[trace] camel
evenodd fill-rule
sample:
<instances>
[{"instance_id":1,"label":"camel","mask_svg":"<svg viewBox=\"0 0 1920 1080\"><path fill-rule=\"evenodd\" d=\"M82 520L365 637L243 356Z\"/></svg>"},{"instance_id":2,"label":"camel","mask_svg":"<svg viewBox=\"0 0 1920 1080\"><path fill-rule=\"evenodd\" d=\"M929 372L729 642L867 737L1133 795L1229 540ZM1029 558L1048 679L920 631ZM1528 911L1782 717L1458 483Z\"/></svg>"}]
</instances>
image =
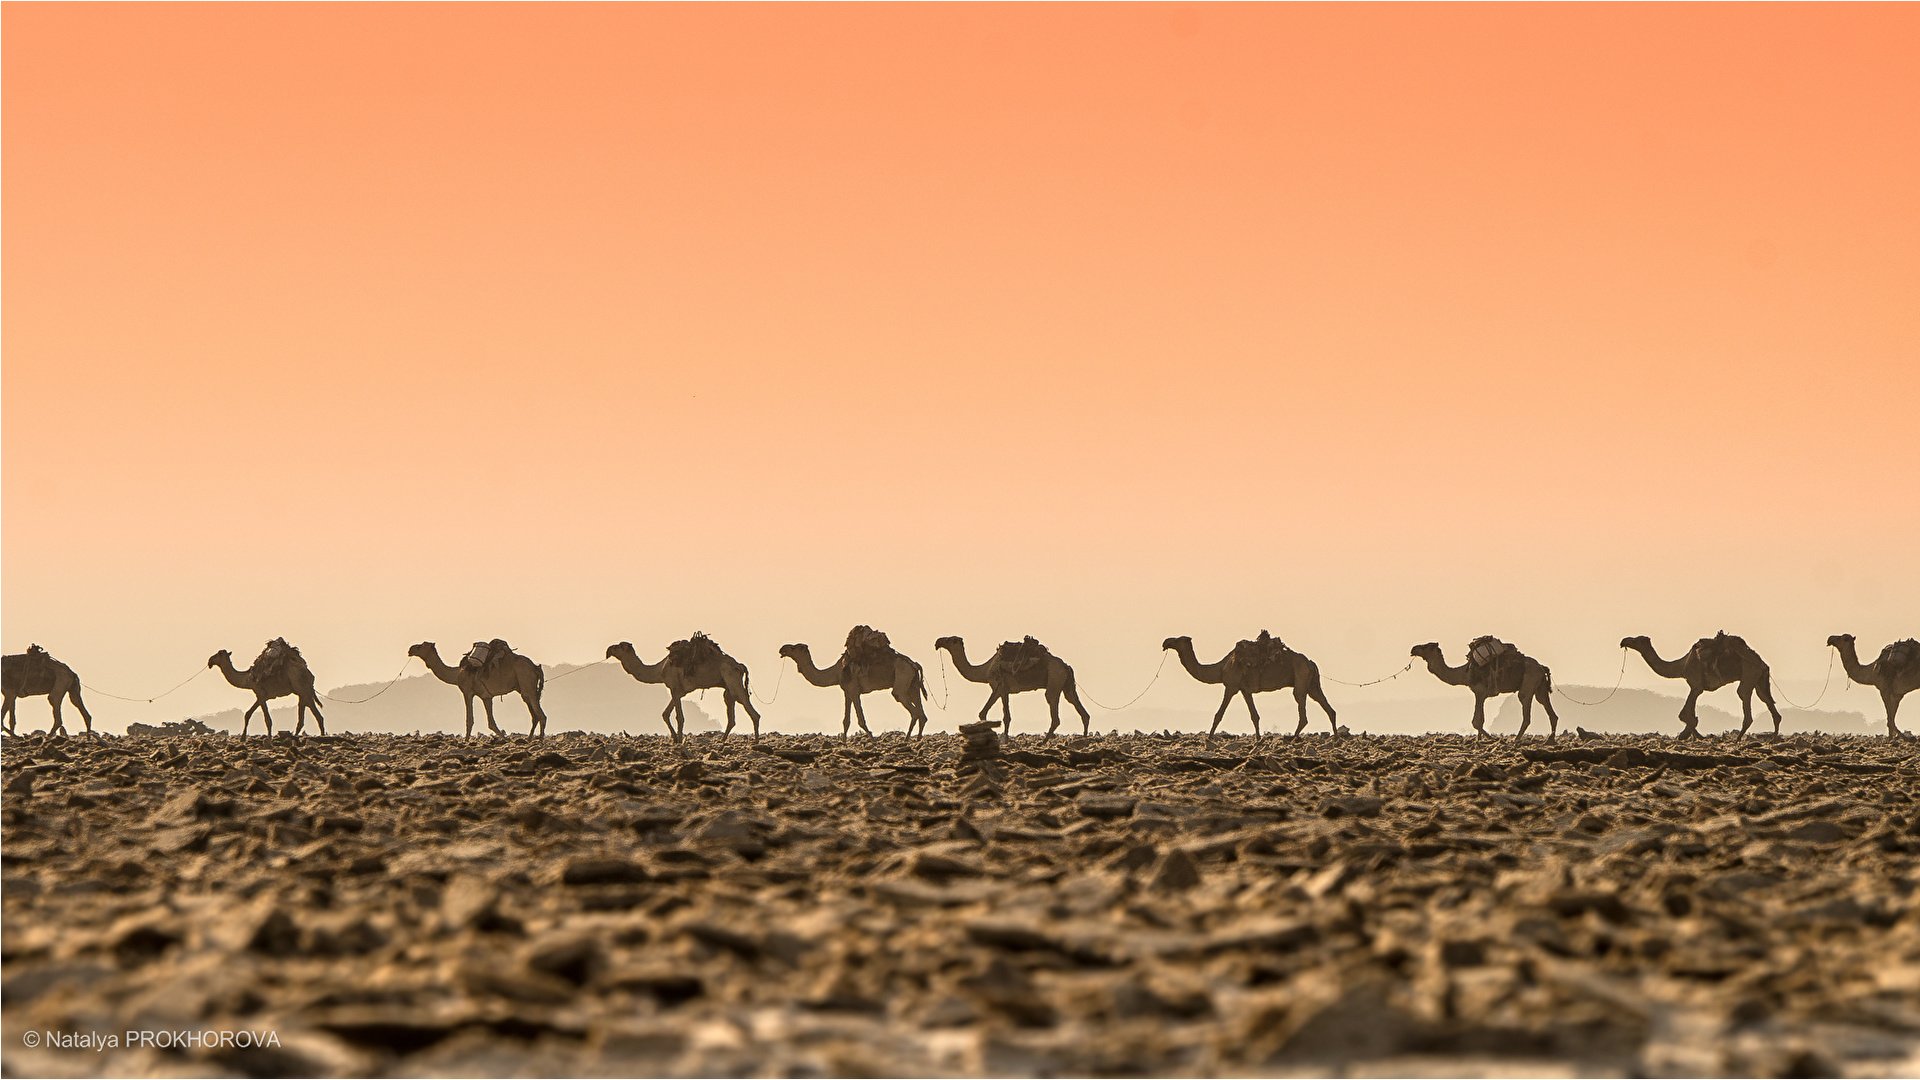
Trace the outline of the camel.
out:
<instances>
[{"instance_id":1,"label":"camel","mask_svg":"<svg viewBox=\"0 0 1920 1080\"><path fill-rule=\"evenodd\" d=\"M675 743L684 739L686 718L682 699L689 692L713 688L721 688L726 711L726 724L723 734L730 734L736 724L735 703L744 708L753 722L753 740L760 738L761 716L751 703L748 668L727 654L703 634L696 633L693 638L675 642L669 648L667 657L657 664L649 664L639 659L632 643L622 642L608 646L605 656L616 660L638 682L665 685L671 698L661 717Z\"/></svg>"},{"instance_id":2,"label":"camel","mask_svg":"<svg viewBox=\"0 0 1920 1080\"><path fill-rule=\"evenodd\" d=\"M819 668L813 662L808 644L796 643L782 646L778 655L792 660L801 674L810 684L820 687L839 686L843 692L843 738L849 736L852 719L856 718L863 732L873 735L865 719L861 699L865 693L888 689L909 714L908 735L924 735L928 719L922 703L928 693L921 665L890 647L886 650L891 656L878 652L870 659L850 659L846 651L829 668Z\"/></svg>"},{"instance_id":3,"label":"camel","mask_svg":"<svg viewBox=\"0 0 1920 1080\"><path fill-rule=\"evenodd\" d=\"M230 685L253 691L255 702L244 712L241 737L245 738L253 711L260 710L269 737L273 730L268 700L286 696L296 696L297 710L296 736L303 732L305 716L309 710L313 713L321 735L326 735L324 718L319 707L314 675L297 649L281 639L273 639L249 668L240 671L234 668L230 651L222 649L209 658L207 667L218 667Z\"/></svg>"},{"instance_id":4,"label":"camel","mask_svg":"<svg viewBox=\"0 0 1920 1080\"><path fill-rule=\"evenodd\" d=\"M1884 705L1889 738L1902 735L1895 723L1898 707L1903 696L1920 687L1920 642L1910 639L1890 644L1884 648L1875 662L1864 666L1858 660L1854 635L1840 634L1828 638L1828 645L1838 650L1845 672L1851 681L1878 688Z\"/></svg>"},{"instance_id":5,"label":"camel","mask_svg":"<svg viewBox=\"0 0 1920 1080\"><path fill-rule=\"evenodd\" d=\"M31 644L26 653L7 655L0 661L0 691L4 696L0 711L7 735L15 734L17 715L17 698L46 695L49 699L53 722L48 734L68 735L62 716L62 702L69 699L84 719L87 734L93 734L90 714L81 697L81 681L69 666L53 657L37 644Z\"/></svg>"},{"instance_id":6,"label":"camel","mask_svg":"<svg viewBox=\"0 0 1920 1080\"><path fill-rule=\"evenodd\" d=\"M960 675L970 681L987 684L992 692L978 715L981 721L985 721L995 702L1001 703L1003 713L1002 736L1009 737L1011 724L1010 699L1012 694L1043 689L1052 719L1046 736L1052 737L1060 724L1059 702L1063 696L1081 716L1084 734L1090 733L1090 715L1078 696L1074 671L1031 636L1020 643L1005 643L983 664L976 666L969 662L962 639L957 636L946 636L936 640L935 649L949 651Z\"/></svg>"},{"instance_id":7,"label":"camel","mask_svg":"<svg viewBox=\"0 0 1920 1080\"><path fill-rule=\"evenodd\" d=\"M494 642L505 653L499 660L476 667L465 662L450 667L441 659L435 642L423 641L410 648L407 654L420 658L436 678L457 688L462 692L465 704L465 735L471 737L474 726L474 702L477 697L482 703L488 727L496 737L507 734L495 722L492 704L495 698L516 692L530 713L529 737L546 735L547 718L540 700L544 685L544 672L535 661L506 647L504 642Z\"/></svg>"},{"instance_id":8,"label":"camel","mask_svg":"<svg viewBox=\"0 0 1920 1080\"><path fill-rule=\"evenodd\" d=\"M1743 639L1722 632L1713 638L1702 638L1681 658L1671 661L1661 659L1646 636L1625 637L1620 644L1641 654L1652 671L1660 677L1685 680L1690 691L1678 717L1684 725L1680 739L1699 737L1696 704L1701 694L1736 682L1744 713L1740 733L1743 737L1753 722L1751 697L1757 693L1770 712L1775 734L1780 730L1781 716L1770 689L1770 669L1764 661Z\"/></svg>"},{"instance_id":9,"label":"camel","mask_svg":"<svg viewBox=\"0 0 1920 1080\"><path fill-rule=\"evenodd\" d=\"M1516 692L1522 708L1522 719L1515 738L1523 737L1530 726L1532 704L1537 702L1546 710L1550 724L1550 738L1557 737L1558 718L1551 700L1551 672L1545 665L1509 645L1482 664L1474 662L1472 653L1496 640L1482 637L1469 646L1469 662L1458 667L1449 666L1439 645L1432 642L1412 647L1410 655L1424 660L1432 674L1448 685L1466 686L1473 692L1475 704L1472 724L1477 736L1485 736L1485 702L1490 696Z\"/></svg>"},{"instance_id":10,"label":"camel","mask_svg":"<svg viewBox=\"0 0 1920 1080\"><path fill-rule=\"evenodd\" d=\"M1241 642L1221 660L1210 664L1202 664L1196 658L1192 638L1186 636L1170 637L1163 642L1163 650L1174 650L1186 672L1199 682L1224 686L1224 694L1209 731L1208 740L1213 738L1232 699L1237 695L1243 698L1249 711L1256 740L1260 738L1260 718L1252 698L1255 693L1291 688L1298 708L1298 724L1294 733L1297 737L1308 724L1307 702L1310 697L1326 712L1333 734L1338 735L1335 711L1324 696L1318 668L1312 660L1274 640L1275 651L1267 663L1247 663L1247 647L1260 648L1272 639L1263 631L1261 640Z\"/></svg>"}]
</instances>

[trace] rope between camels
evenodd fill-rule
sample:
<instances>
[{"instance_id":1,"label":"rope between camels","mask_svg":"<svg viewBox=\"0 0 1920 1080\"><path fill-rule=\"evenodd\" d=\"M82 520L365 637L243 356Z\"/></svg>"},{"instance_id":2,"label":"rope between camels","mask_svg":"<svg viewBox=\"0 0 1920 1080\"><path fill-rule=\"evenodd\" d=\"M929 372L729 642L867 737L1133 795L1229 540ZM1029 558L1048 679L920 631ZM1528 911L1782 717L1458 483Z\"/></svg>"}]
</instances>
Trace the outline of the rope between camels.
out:
<instances>
[{"instance_id":1,"label":"rope between camels","mask_svg":"<svg viewBox=\"0 0 1920 1080\"><path fill-rule=\"evenodd\" d=\"M1603 704L1616 694L1623 684L1624 680L1624 672L1627 662L1627 649L1623 646L1621 657L1621 667L1617 678L1615 687L1597 701L1586 701L1568 694L1556 686L1552 691L1571 702L1579 705L1591 707Z\"/></svg>"},{"instance_id":2,"label":"rope between camels","mask_svg":"<svg viewBox=\"0 0 1920 1080\"><path fill-rule=\"evenodd\" d=\"M390 682L366 698L352 699L337 698L324 693L319 693L318 696L330 702L349 704L359 704L368 702L382 695L394 686L400 679L413 659L411 654Z\"/></svg>"},{"instance_id":3,"label":"rope between camels","mask_svg":"<svg viewBox=\"0 0 1920 1080\"><path fill-rule=\"evenodd\" d=\"M1327 680L1343 686L1354 687L1366 687L1386 682L1396 678L1412 669L1414 661L1410 659L1405 667L1385 677L1365 682L1355 683L1337 679L1327 676L1321 676Z\"/></svg>"},{"instance_id":4,"label":"rope between camels","mask_svg":"<svg viewBox=\"0 0 1920 1080\"><path fill-rule=\"evenodd\" d=\"M776 685L772 697L768 698L761 698L757 692L752 692L749 685L749 691L754 698L758 699L763 706L771 706L776 701L784 680L786 665L779 665L779 672L776 678Z\"/></svg>"},{"instance_id":5,"label":"rope between camels","mask_svg":"<svg viewBox=\"0 0 1920 1080\"><path fill-rule=\"evenodd\" d=\"M83 689L101 696L123 701L143 703L152 703L168 696L204 674L209 668L203 667L187 678L169 689L155 696L146 698L130 697L114 694L81 682Z\"/></svg>"},{"instance_id":6,"label":"rope between camels","mask_svg":"<svg viewBox=\"0 0 1920 1080\"><path fill-rule=\"evenodd\" d=\"M940 670L942 675L942 697L935 707L940 711L947 712L947 703L950 699L950 691L947 682L945 652L939 651Z\"/></svg>"},{"instance_id":7,"label":"rope between camels","mask_svg":"<svg viewBox=\"0 0 1920 1080\"><path fill-rule=\"evenodd\" d=\"M1830 687L1835 658L1834 654L1829 653L1829 665L1821 690L1812 703L1808 705L1800 705L1792 701L1780 688L1778 683L1773 680L1769 670L1769 680L1774 694L1786 702L1793 709L1804 712L1812 711L1823 699Z\"/></svg>"},{"instance_id":8,"label":"rope between camels","mask_svg":"<svg viewBox=\"0 0 1920 1080\"><path fill-rule=\"evenodd\" d=\"M1086 698L1096 706L1106 711L1115 712L1124 710L1136 703L1155 685L1163 672L1170 653L1162 651L1160 665L1156 668L1156 672L1145 688L1124 704L1118 707L1103 705L1089 693L1085 694Z\"/></svg>"},{"instance_id":9,"label":"rope between camels","mask_svg":"<svg viewBox=\"0 0 1920 1080\"><path fill-rule=\"evenodd\" d=\"M555 682L581 672L607 663L612 658L602 658L601 660L578 666L568 671L546 679L547 683Z\"/></svg>"}]
</instances>

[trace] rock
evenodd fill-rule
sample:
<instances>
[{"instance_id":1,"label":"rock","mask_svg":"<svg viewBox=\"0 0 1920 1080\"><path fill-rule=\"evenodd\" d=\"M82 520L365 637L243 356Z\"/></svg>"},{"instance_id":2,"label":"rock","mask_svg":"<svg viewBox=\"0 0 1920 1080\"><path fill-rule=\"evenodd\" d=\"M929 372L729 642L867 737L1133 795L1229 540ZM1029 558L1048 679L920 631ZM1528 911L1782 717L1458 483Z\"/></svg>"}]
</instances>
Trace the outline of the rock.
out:
<instances>
[{"instance_id":1,"label":"rock","mask_svg":"<svg viewBox=\"0 0 1920 1080\"><path fill-rule=\"evenodd\" d=\"M652 877L643 865L629 860L610 857L578 857L565 862L560 877L562 883L569 886L584 886L643 883Z\"/></svg>"},{"instance_id":2,"label":"rock","mask_svg":"<svg viewBox=\"0 0 1920 1080\"><path fill-rule=\"evenodd\" d=\"M1152 876L1150 886L1154 891L1166 893L1178 893L1188 891L1201 883L1201 876L1197 865L1183 849L1175 848L1166 852Z\"/></svg>"}]
</instances>

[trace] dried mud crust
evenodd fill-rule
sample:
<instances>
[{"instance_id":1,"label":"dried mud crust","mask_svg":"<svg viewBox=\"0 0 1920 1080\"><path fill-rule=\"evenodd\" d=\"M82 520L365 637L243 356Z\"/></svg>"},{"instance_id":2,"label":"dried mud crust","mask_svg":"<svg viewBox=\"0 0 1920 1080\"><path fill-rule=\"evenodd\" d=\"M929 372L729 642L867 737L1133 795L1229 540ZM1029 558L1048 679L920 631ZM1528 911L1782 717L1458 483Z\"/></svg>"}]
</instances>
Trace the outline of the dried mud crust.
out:
<instances>
[{"instance_id":1,"label":"dried mud crust","mask_svg":"<svg viewBox=\"0 0 1920 1080\"><path fill-rule=\"evenodd\" d=\"M959 736L819 737L653 739L388 737L5 740L4 747L4 1055L7 1074L1093 1074L1404 1073L1912 1075L1920 1070L1920 751L1912 741L1825 738L1500 741L1447 737L1251 739L1134 736L1014 741L996 759L963 761ZM56 1050L22 1046L24 1030L274 1029L279 1048Z\"/></svg>"}]
</instances>

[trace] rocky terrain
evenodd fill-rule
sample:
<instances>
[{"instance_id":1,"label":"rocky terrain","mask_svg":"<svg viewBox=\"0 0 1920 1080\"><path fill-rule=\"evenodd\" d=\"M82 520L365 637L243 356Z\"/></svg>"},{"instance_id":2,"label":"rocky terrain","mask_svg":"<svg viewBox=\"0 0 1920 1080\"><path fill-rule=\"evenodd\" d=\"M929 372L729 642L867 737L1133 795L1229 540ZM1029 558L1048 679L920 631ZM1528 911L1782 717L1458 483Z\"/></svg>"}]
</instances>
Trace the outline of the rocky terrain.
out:
<instances>
[{"instance_id":1,"label":"rocky terrain","mask_svg":"<svg viewBox=\"0 0 1920 1080\"><path fill-rule=\"evenodd\" d=\"M448 737L9 739L4 744L4 1068L18 1074L459 1075L731 1074L1920 1075L1920 744L1861 738L1479 740L1458 737L1249 739L1146 736L1013 740L868 738L774 737L475 739ZM272 1046L51 1048L33 1035L205 1030L273 1031Z\"/></svg>"}]
</instances>

